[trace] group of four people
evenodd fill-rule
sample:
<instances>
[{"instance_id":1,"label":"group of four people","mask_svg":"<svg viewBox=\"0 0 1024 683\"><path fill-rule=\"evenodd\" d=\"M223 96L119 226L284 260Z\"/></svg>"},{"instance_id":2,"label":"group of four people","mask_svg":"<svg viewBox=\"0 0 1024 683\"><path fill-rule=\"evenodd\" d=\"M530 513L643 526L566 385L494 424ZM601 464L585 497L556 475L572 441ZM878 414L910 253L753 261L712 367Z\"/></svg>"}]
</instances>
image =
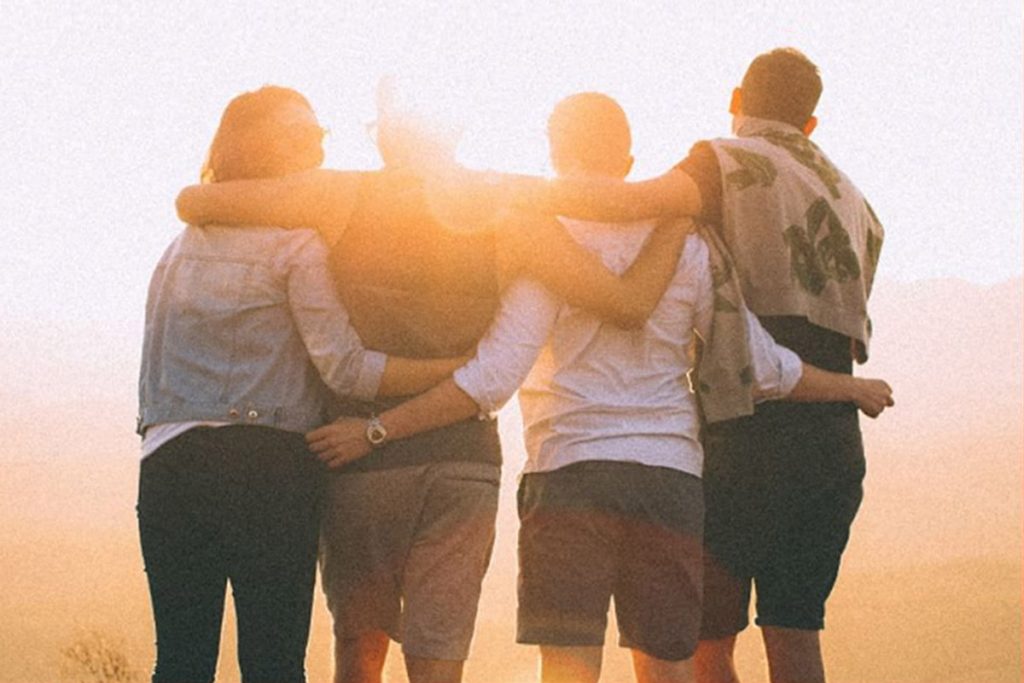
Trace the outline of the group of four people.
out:
<instances>
[{"instance_id":1,"label":"group of four people","mask_svg":"<svg viewBox=\"0 0 1024 683\"><path fill-rule=\"evenodd\" d=\"M140 390L140 533L158 635L154 682L213 680L226 583L232 583L239 625L239 660L245 682L302 682L317 556L335 632L336 682L380 681L389 640L401 641L411 683L460 681L494 536L502 452L493 415L519 389L528 458L518 491L520 579L517 640L540 645L542 681L598 681L609 600L614 597L622 645L632 650L638 681L735 681L731 647L745 625L753 580L773 681L822 680L817 633L861 494L863 460L856 408L874 416L893 403L888 384L852 376L852 358L866 359L869 324L865 308L882 237L881 227L857 190L808 139L821 86L816 66L789 48L755 58L732 102L737 137L699 143L675 169L649 182L625 183L632 162L629 123L615 100L592 92L567 97L551 113L548 133L555 180L480 177L454 168L455 138L401 109L387 87L379 92L377 140L385 168L371 173L320 172L322 131L306 99L291 90L267 86L230 102L211 147L202 185L185 189L177 205L188 226L163 256L150 285ZM451 229L466 216L490 216L485 230Z\"/></svg>"}]
</instances>

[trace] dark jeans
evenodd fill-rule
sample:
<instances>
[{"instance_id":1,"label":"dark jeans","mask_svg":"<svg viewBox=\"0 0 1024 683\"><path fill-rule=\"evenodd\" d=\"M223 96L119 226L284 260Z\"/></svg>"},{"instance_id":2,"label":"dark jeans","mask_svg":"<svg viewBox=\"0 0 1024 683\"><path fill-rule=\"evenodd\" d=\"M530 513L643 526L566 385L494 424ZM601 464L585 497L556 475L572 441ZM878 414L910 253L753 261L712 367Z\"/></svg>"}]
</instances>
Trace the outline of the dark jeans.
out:
<instances>
[{"instance_id":1,"label":"dark jeans","mask_svg":"<svg viewBox=\"0 0 1024 683\"><path fill-rule=\"evenodd\" d=\"M304 659L310 624L323 482L322 466L306 448L302 435L263 427L233 426L218 428L194 428L161 446L142 461L137 509L141 543L156 624L157 658L153 683L200 683L214 679L227 581L231 581L238 625L238 660L245 683L301 683L305 680Z\"/></svg>"}]
</instances>

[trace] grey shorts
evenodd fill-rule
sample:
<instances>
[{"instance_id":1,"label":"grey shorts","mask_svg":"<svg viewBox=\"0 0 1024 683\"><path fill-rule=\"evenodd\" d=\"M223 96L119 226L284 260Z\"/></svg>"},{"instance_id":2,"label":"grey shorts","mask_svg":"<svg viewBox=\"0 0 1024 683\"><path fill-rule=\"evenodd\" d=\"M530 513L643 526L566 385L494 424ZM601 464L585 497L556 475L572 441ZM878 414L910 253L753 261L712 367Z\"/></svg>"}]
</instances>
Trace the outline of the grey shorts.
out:
<instances>
[{"instance_id":1,"label":"grey shorts","mask_svg":"<svg viewBox=\"0 0 1024 683\"><path fill-rule=\"evenodd\" d=\"M338 639L351 639L370 631L383 630L402 644L405 655L438 660L463 660L467 657L474 628L481 586L493 545L501 468L491 464L468 462L446 462L374 471L334 474L328 481L322 527L320 558L322 582Z\"/></svg>"},{"instance_id":2,"label":"grey shorts","mask_svg":"<svg viewBox=\"0 0 1024 683\"><path fill-rule=\"evenodd\" d=\"M628 462L586 461L550 472L524 474L518 493L521 524L519 538L520 576L517 640L521 643L568 646L598 646L603 645L610 599L614 597L621 645L664 660L677 661L691 657L697 646L701 612L703 498L700 478L680 471Z\"/></svg>"}]
</instances>

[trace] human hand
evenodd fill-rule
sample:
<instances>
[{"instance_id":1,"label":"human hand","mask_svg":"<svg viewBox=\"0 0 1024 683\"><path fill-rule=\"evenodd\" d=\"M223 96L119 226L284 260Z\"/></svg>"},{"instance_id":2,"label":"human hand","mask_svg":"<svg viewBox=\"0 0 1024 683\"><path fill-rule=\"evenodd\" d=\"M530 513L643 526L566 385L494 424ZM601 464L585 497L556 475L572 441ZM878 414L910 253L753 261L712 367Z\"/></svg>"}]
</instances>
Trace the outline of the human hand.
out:
<instances>
[{"instance_id":1,"label":"human hand","mask_svg":"<svg viewBox=\"0 0 1024 683\"><path fill-rule=\"evenodd\" d=\"M365 420L357 418L343 417L334 422L307 433L306 440L311 451L330 468L337 468L367 455L372 449L366 435L367 424Z\"/></svg>"},{"instance_id":2,"label":"human hand","mask_svg":"<svg viewBox=\"0 0 1024 683\"><path fill-rule=\"evenodd\" d=\"M871 418L875 418L882 413L885 408L894 406L893 391L888 383L879 379L874 379L854 377L851 389L852 399L861 411Z\"/></svg>"}]
</instances>

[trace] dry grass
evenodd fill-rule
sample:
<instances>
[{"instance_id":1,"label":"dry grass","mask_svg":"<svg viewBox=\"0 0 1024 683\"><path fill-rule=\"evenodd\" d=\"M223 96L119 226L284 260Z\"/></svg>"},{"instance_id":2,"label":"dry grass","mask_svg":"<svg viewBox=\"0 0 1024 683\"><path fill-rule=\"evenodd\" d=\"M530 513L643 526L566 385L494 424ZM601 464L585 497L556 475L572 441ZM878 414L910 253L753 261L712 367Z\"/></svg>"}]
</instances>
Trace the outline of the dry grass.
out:
<instances>
[{"instance_id":1,"label":"dry grass","mask_svg":"<svg viewBox=\"0 0 1024 683\"><path fill-rule=\"evenodd\" d=\"M94 630L80 630L70 643L61 650L59 668L60 680L66 683L141 683L143 676L141 670L134 666L127 656L125 642L121 639L111 637Z\"/></svg>"}]
</instances>

